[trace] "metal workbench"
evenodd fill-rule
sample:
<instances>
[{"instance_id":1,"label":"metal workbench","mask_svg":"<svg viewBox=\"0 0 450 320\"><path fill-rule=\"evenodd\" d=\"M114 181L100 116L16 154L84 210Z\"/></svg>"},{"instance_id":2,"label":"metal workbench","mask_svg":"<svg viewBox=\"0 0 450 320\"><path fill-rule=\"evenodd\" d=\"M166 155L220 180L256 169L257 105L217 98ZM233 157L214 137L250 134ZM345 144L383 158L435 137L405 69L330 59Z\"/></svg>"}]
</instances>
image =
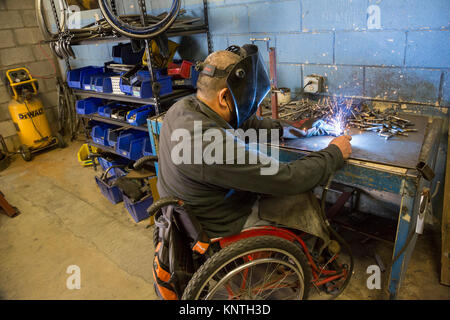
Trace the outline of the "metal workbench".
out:
<instances>
[{"instance_id":1,"label":"metal workbench","mask_svg":"<svg viewBox=\"0 0 450 320\"><path fill-rule=\"evenodd\" d=\"M391 267L388 285L390 299L396 299L401 283L404 278L411 255L415 246L416 237L411 237L415 231L419 210L420 199L424 188L431 188L431 182L426 180L416 168L417 162L424 161L431 169L435 169L437 151L442 123L442 119L435 119L431 122L426 116L401 115L414 123L419 132L410 133L408 137L396 137L386 140L372 132L361 132L356 129L351 131L353 152L351 158L347 160L345 166L334 174L333 182L353 187L387 192L400 195L401 199L397 221L397 228L392 259L401 253ZM307 153L319 150L327 146L333 137L322 136L303 139L287 140L280 147L280 151L291 153ZM409 241L408 246L404 249L405 243Z\"/></svg>"}]
</instances>

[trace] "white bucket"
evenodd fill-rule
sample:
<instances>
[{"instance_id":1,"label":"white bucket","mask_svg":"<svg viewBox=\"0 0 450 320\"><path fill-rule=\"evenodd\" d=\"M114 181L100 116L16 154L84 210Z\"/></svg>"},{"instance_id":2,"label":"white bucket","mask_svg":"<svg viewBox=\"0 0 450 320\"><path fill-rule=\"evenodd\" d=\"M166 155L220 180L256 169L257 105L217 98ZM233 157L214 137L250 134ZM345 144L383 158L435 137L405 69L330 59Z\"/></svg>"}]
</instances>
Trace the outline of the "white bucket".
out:
<instances>
[{"instance_id":1,"label":"white bucket","mask_svg":"<svg viewBox=\"0 0 450 320\"><path fill-rule=\"evenodd\" d=\"M277 99L278 105L283 105L289 103L291 100L291 92L290 88L279 88L277 94Z\"/></svg>"}]
</instances>

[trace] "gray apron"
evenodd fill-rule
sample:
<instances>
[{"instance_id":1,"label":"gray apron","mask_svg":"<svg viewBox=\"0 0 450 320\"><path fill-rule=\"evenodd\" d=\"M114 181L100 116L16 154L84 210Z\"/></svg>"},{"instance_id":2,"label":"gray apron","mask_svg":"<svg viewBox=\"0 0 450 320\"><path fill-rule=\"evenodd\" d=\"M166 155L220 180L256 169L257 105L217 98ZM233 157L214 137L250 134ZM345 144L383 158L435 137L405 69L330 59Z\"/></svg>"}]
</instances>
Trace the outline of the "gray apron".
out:
<instances>
[{"instance_id":1,"label":"gray apron","mask_svg":"<svg viewBox=\"0 0 450 320\"><path fill-rule=\"evenodd\" d=\"M323 240L325 244L329 243L330 239L328 231L324 225L320 216L320 206L316 198L311 191L301 194L290 196L276 196L262 195L259 200L259 218L265 220L294 229L299 230L318 237Z\"/></svg>"}]
</instances>

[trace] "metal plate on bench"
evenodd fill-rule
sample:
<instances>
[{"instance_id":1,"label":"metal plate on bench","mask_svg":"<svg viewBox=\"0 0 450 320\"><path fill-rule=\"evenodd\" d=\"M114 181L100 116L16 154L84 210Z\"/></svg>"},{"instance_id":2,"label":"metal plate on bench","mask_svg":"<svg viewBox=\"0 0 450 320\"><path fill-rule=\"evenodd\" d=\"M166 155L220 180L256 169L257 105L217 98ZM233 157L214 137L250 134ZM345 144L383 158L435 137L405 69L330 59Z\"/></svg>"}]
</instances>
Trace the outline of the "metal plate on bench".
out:
<instances>
[{"instance_id":1,"label":"metal plate on bench","mask_svg":"<svg viewBox=\"0 0 450 320\"><path fill-rule=\"evenodd\" d=\"M395 136L387 140L376 133L372 132L364 131L354 128L350 128L352 151L351 159L380 163L405 168L415 168L418 161L424 139L428 121L428 117L401 114L401 117L413 122L416 125L410 128L417 128L418 132L408 132L408 136ZM329 136L314 137L299 139L285 140L283 147L311 152L320 150L328 146L329 142L335 137Z\"/></svg>"}]
</instances>

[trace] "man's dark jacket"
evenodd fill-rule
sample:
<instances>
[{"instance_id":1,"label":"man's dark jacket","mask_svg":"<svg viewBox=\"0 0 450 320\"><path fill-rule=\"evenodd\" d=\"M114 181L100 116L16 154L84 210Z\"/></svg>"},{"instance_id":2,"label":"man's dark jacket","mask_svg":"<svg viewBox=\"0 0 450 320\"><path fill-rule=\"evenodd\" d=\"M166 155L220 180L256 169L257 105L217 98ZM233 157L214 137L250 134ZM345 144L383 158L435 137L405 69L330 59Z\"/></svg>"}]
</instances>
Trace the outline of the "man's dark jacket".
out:
<instances>
[{"instance_id":1,"label":"man's dark jacket","mask_svg":"<svg viewBox=\"0 0 450 320\"><path fill-rule=\"evenodd\" d=\"M224 137L229 135L226 130L233 129L228 123L210 108L195 97L191 96L178 101L170 108L164 117L159 142L159 156L158 189L161 197L174 196L184 200L188 212L197 218L207 234L211 237L220 237L238 233L242 228L249 214L258 194L285 195L293 195L305 192L312 189L317 185L325 182L330 174L341 167L344 161L341 152L337 146L331 145L318 152L314 152L303 158L289 163L278 163L279 169L275 175L261 175L261 168L270 166L260 162L253 164L238 164L236 148L232 154L227 154L226 138L223 142L211 139L214 143L194 136L194 121L201 121L203 132L211 128L219 129ZM180 142L185 139L176 140L171 138L175 129L183 129L184 133L189 132L192 139L182 143L191 143L191 161L187 163L175 164L172 160L171 154L174 147L180 147ZM223 164L193 163L194 153L194 142L196 138L204 150L210 150L212 145L223 147ZM261 119L253 116L240 127L244 130L251 128L257 129L274 129L283 132L281 122L270 119ZM250 153L255 152L247 149L244 154L247 160ZM236 139L238 143L244 144L242 140Z\"/></svg>"}]
</instances>

